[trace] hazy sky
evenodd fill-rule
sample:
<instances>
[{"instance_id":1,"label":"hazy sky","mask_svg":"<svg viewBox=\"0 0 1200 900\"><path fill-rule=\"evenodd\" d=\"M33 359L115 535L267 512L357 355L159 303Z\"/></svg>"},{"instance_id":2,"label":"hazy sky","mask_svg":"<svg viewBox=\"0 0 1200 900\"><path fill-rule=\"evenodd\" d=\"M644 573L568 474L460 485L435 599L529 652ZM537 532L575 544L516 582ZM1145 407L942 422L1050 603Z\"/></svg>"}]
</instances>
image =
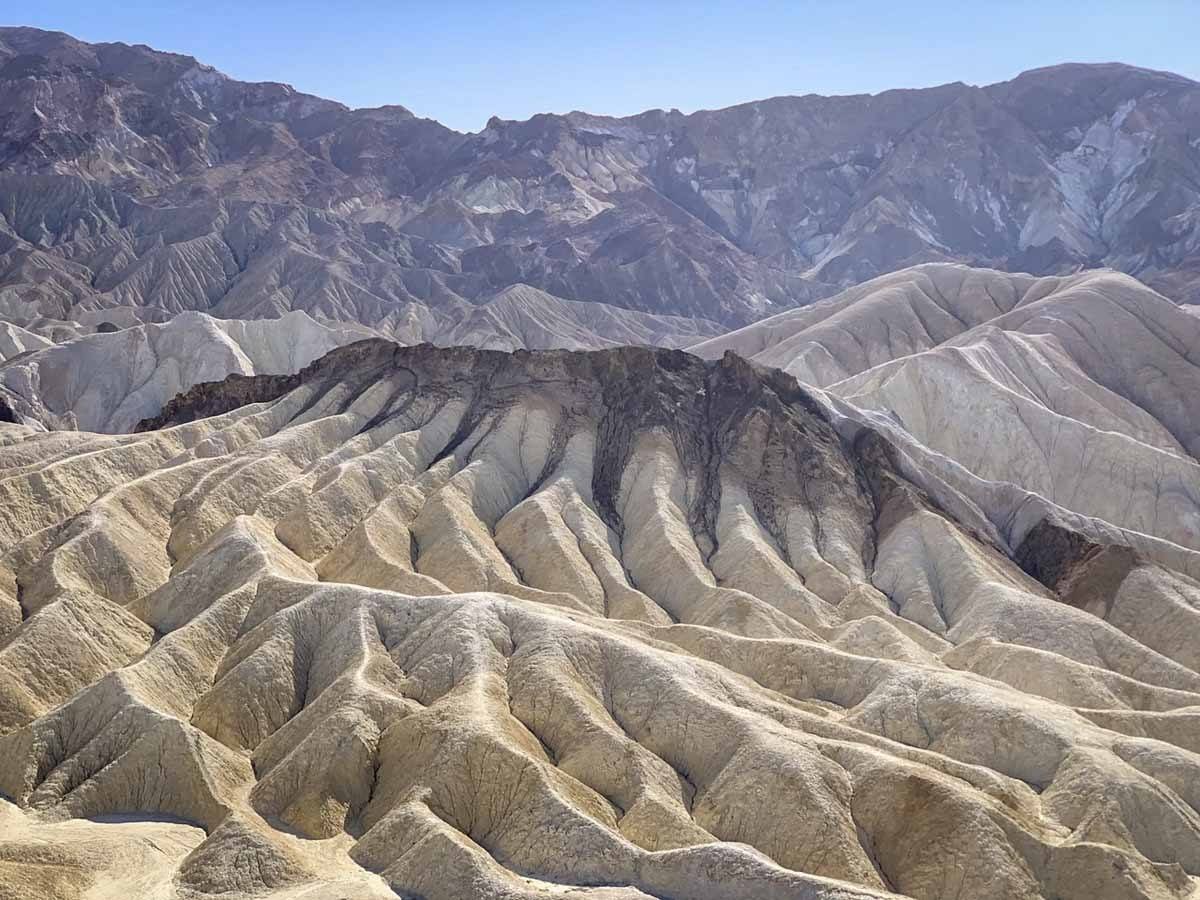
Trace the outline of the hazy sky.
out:
<instances>
[{"instance_id":1,"label":"hazy sky","mask_svg":"<svg viewBox=\"0 0 1200 900\"><path fill-rule=\"evenodd\" d=\"M620 116L655 107L695 110L784 94L873 92L895 87L919 87L959 80L979 85L1009 78L1023 70L1064 61L1120 61L1200 78L1200 0L990 0L871 0L812 2L561 2L322 2L261 0L182 2L42 0L7 5L6 22L66 31L88 41L118 40L188 53L239 79L285 81L305 91L361 107L397 103L461 130L479 130L490 115L512 118L577 109Z\"/></svg>"}]
</instances>

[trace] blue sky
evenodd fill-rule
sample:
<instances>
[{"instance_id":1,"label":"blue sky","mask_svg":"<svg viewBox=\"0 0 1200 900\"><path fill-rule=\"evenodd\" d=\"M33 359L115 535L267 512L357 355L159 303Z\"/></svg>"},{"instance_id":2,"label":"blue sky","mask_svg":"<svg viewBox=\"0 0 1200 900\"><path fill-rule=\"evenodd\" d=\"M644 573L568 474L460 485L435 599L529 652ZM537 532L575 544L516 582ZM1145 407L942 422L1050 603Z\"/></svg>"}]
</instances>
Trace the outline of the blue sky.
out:
<instances>
[{"instance_id":1,"label":"blue sky","mask_svg":"<svg viewBox=\"0 0 1200 900\"><path fill-rule=\"evenodd\" d=\"M1009 78L1023 70L1064 61L1117 61L1172 71L1200 80L1200 0L994 0L987 2L936 0L857 0L853 2L623 2L377 2L350 0L339 3L205 0L198 2L40 0L7 7L3 22L63 30L89 41L119 40L188 53L239 79L287 81L298 89L361 107L395 102L461 130L478 130L493 113L507 119L577 109L622 116L657 106L691 111L783 94L875 92L894 87L919 87L959 80L979 85Z\"/></svg>"}]
</instances>

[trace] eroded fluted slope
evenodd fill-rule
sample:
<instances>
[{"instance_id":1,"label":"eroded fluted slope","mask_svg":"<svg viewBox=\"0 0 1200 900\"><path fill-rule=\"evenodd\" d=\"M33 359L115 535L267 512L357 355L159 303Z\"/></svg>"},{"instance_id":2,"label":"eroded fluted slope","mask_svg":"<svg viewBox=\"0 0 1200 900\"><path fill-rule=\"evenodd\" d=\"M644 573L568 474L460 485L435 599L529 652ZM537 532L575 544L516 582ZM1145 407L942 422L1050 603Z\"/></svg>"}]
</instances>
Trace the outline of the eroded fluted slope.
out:
<instances>
[{"instance_id":1,"label":"eroded fluted slope","mask_svg":"<svg viewBox=\"0 0 1200 900\"><path fill-rule=\"evenodd\" d=\"M861 285L826 303L775 318L693 348L709 357L730 348L796 374L801 381L824 387L826 400L844 419L842 433L850 438L861 426L881 431L904 452L907 473L929 489L942 482L975 505L1000 543L1016 550L1028 529L1048 515L1068 518L1076 529L1137 546L1195 575L1200 573L1193 556L1200 547L1200 471L1196 425L1200 420L1200 321L1130 277L1104 270L1060 278L1038 278L950 265L919 266Z\"/></svg>"},{"instance_id":2,"label":"eroded fluted slope","mask_svg":"<svg viewBox=\"0 0 1200 900\"><path fill-rule=\"evenodd\" d=\"M290 375L335 347L380 333L364 325L315 320L300 310L272 318L220 319L196 312L182 312L166 323L119 326L106 320L97 333L67 337L60 343L10 324L0 329L0 399L15 420L37 427L118 433L132 429L141 419L154 418L173 397L197 384L222 380L229 375ZM682 346L719 330L709 321L645 314L601 304L566 301L522 284L502 291L479 306L460 304L406 318L399 315L377 324L394 337L397 331L406 342L428 342L441 346L467 345L502 350L531 349L597 349L622 345ZM41 329L62 336L61 323L41 322Z\"/></svg>"},{"instance_id":3,"label":"eroded fluted slope","mask_svg":"<svg viewBox=\"0 0 1200 900\"><path fill-rule=\"evenodd\" d=\"M1073 595L1107 550L1048 522L1045 553L1020 556L1028 574L982 532L966 529L897 474L899 451L870 431L845 442L816 401L785 374L756 368L732 355L707 363L678 351L508 353L362 342L335 351L293 377L243 378L195 388L167 407L156 431L110 436L0 426L0 792L0 886L40 898L140 892L141 896L747 898L1187 898L1200 875L1200 672L1190 646L1137 629L1138 577L1185 616L1200 605L1200 585L1140 558L1103 582L1106 610Z\"/></svg>"},{"instance_id":4,"label":"eroded fluted slope","mask_svg":"<svg viewBox=\"0 0 1200 900\"><path fill-rule=\"evenodd\" d=\"M183 313L169 322L105 331L57 344L46 342L0 365L0 391L28 424L114 433L130 430L141 419L156 415L171 398L195 384L223 379L230 374L291 374L336 347L365 337L366 329L325 326L299 311L276 319L220 320L198 313Z\"/></svg>"}]
</instances>

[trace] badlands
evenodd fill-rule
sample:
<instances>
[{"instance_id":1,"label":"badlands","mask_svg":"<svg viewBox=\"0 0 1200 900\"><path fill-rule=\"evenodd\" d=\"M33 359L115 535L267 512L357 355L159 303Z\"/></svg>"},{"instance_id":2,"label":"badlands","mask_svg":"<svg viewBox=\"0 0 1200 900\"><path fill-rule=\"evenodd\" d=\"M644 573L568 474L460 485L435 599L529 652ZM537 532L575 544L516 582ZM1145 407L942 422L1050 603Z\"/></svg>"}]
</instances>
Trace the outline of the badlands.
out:
<instances>
[{"instance_id":1,"label":"badlands","mask_svg":"<svg viewBox=\"0 0 1200 900\"><path fill-rule=\"evenodd\" d=\"M911 478L915 457L837 397L729 353L709 362L680 351L644 348L513 353L365 340L336 349L294 375L240 375L191 387L133 433L101 434L0 424L0 792L0 896L32 898L643 898L1189 898L1200 874L1200 586L1191 576L1197 549L1171 540L1169 497L1136 497L1162 513L1159 537L1055 507L1004 531L987 517L994 510L935 471ZM1191 469L1181 439L1156 451Z\"/></svg>"},{"instance_id":2,"label":"badlands","mask_svg":"<svg viewBox=\"0 0 1200 900\"><path fill-rule=\"evenodd\" d=\"M463 134L395 105L357 110L277 84L239 82L188 56L25 28L0 28L0 900L1009 900L1200 900L1200 314L1200 241L1200 82L1119 64L1050 66L983 88L960 83L850 97L781 97L714 111L541 115Z\"/></svg>"}]
</instances>

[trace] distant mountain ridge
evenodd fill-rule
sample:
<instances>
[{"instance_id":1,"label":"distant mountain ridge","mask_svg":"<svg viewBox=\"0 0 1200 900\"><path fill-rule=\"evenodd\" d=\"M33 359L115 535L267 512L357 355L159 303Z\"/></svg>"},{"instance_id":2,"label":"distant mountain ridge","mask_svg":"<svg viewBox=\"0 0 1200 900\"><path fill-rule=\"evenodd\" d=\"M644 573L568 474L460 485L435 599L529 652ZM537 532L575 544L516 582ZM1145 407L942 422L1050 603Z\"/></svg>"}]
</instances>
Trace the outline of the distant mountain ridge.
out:
<instances>
[{"instance_id":1,"label":"distant mountain ridge","mask_svg":"<svg viewBox=\"0 0 1200 900\"><path fill-rule=\"evenodd\" d=\"M1049 275L1102 265L1135 275L1178 301L1200 300L1200 84L1179 76L1116 64L1052 66L986 88L962 84L843 97L782 97L689 115L654 110L624 119L573 113L513 122L492 119L481 133L463 135L398 106L353 110L277 83L240 83L186 56L121 44L87 44L58 33L10 27L0 37L0 316L22 326L101 321L107 308L132 308L140 321L162 321L185 309L231 318L275 317L290 310L372 326L428 308L463 311L513 285L525 284L560 298L739 326L910 264L946 260Z\"/></svg>"}]
</instances>

